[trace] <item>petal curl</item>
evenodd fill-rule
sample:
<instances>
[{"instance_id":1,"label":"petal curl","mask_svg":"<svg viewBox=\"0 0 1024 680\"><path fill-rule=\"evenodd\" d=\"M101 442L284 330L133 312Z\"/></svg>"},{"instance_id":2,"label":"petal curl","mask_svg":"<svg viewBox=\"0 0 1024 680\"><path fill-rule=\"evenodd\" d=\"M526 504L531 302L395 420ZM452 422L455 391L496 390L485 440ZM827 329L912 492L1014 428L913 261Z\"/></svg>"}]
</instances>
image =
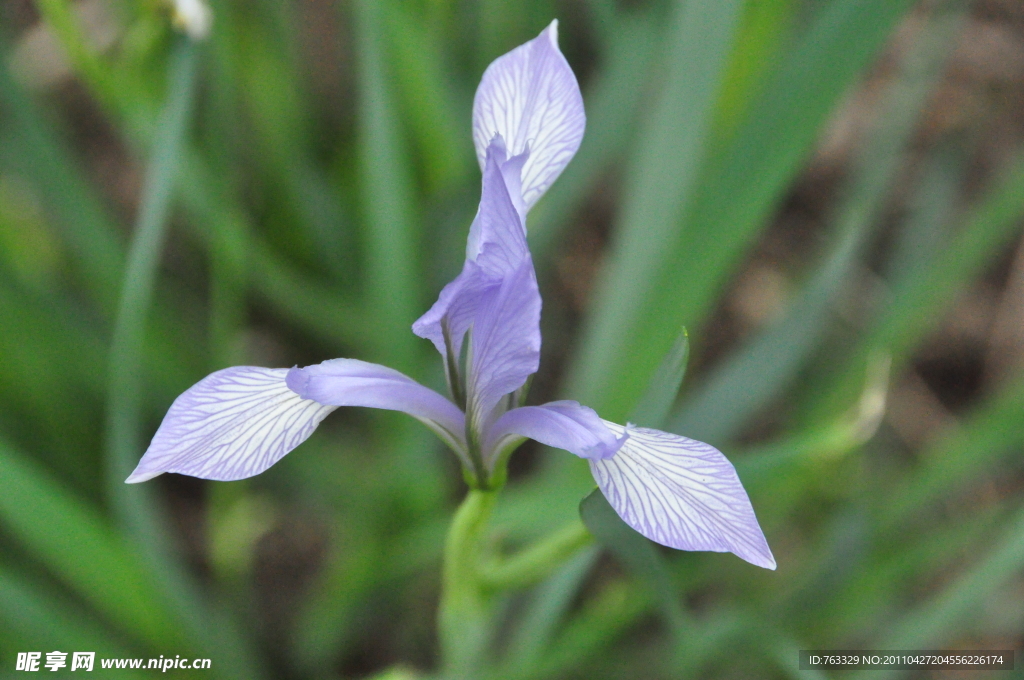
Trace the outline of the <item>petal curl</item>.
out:
<instances>
[{"instance_id":1,"label":"petal curl","mask_svg":"<svg viewBox=\"0 0 1024 680\"><path fill-rule=\"evenodd\" d=\"M246 478L264 471L310 436L320 422L334 407L303 398L293 392L286 384L287 370L241 366L220 370L206 377L177 398L170 408L142 459L125 482L132 483L145 481L165 472L174 472L201 478L225 481Z\"/></svg>"},{"instance_id":2,"label":"petal curl","mask_svg":"<svg viewBox=\"0 0 1024 680\"><path fill-rule=\"evenodd\" d=\"M486 70L474 98L473 115L473 134L479 162L483 169L486 161L486 151L495 134L500 134L504 139L509 155L513 157L529 150L530 155L521 171L522 215L532 207L559 175L577 151L584 133L585 117L582 99L577 81L569 65L558 48L556 19L534 39L497 58Z\"/></svg>"},{"instance_id":3,"label":"petal curl","mask_svg":"<svg viewBox=\"0 0 1024 680\"><path fill-rule=\"evenodd\" d=\"M714 447L698 441L652 429L628 427L629 438L615 456L610 459L589 461L594 478L611 505L625 522L647 538L676 549L730 552L755 565L774 570L776 563L757 521L749 499L731 463ZM628 429L604 420L613 433L625 433Z\"/></svg>"},{"instance_id":4,"label":"petal curl","mask_svg":"<svg viewBox=\"0 0 1024 680\"><path fill-rule=\"evenodd\" d=\"M287 374L287 385L300 397L331 406L360 406L405 412L427 425L458 453L464 456L464 415L453 403L435 391L420 384L400 372L381 365L353 359L334 359L303 368L293 368Z\"/></svg>"},{"instance_id":5,"label":"petal curl","mask_svg":"<svg viewBox=\"0 0 1024 680\"><path fill-rule=\"evenodd\" d=\"M605 459L615 455L629 436L624 433L618 437L607 427L594 410L573 401L566 400L550 402L543 405L516 408L505 413L489 428L485 449L488 458L494 458L508 438L518 436L533 439L549 446L562 449L586 459ZM488 464L493 464L493 460L488 460Z\"/></svg>"}]
</instances>

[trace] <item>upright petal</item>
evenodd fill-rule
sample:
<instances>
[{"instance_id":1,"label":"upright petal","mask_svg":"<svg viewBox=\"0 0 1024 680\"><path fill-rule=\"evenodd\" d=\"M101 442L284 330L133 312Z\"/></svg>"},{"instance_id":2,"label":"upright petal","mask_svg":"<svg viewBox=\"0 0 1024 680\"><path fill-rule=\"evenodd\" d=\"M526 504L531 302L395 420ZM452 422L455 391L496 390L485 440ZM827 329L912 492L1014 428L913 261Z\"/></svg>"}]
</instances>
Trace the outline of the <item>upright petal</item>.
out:
<instances>
[{"instance_id":1,"label":"upright petal","mask_svg":"<svg viewBox=\"0 0 1024 680\"><path fill-rule=\"evenodd\" d=\"M533 439L547 445L565 450L583 458L592 459L605 459L615 455L629 436L624 433L618 437L610 430L593 410L574 401L555 401L539 406L529 406L516 408L505 413L489 429L485 445L485 460L490 466L509 439L523 437Z\"/></svg>"},{"instance_id":2,"label":"upright petal","mask_svg":"<svg viewBox=\"0 0 1024 680\"><path fill-rule=\"evenodd\" d=\"M529 157L521 171L522 202L528 211L555 180L577 151L584 133L585 117L579 86L569 65L559 50L557 42L557 21L553 21L538 37L516 48L494 61L485 71L475 96L473 110L473 134L480 166L485 167L488 146L496 134L503 136L510 158L529 150Z\"/></svg>"},{"instance_id":3,"label":"upright petal","mask_svg":"<svg viewBox=\"0 0 1024 680\"><path fill-rule=\"evenodd\" d=\"M525 230L513 204L499 167L505 160L504 147L500 140L494 140L489 152L483 176L481 202L471 227L467 244L467 259L461 273L443 289L436 303L412 325L415 335L431 340L442 356L446 358L445 335L446 330L453 346L453 353L456 358L460 355L464 335L475 322L481 302L500 287L502 280L513 272L529 254Z\"/></svg>"},{"instance_id":4,"label":"upright petal","mask_svg":"<svg viewBox=\"0 0 1024 680\"><path fill-rule=\"evenodd\" d=\"M359 406L400 411L413 416L428 426L462 456L465 450L463 413L446 398L397 371L384 366L353 359L334 359L300 369L295 367L288 372L287 385L300 397L331 406Z\"/></svg>"},{"instance_id":5,"label":"upright petal","mask_svg":"<svg viewBox=\"0 0 1024 680\"><path fill-rule=\"evenodd\" d=\"M246 478L264 471L305 440L335 407L300 397L286 385L287 370L242 366L218 371L206 377L177 398L170 408L138 466L126 482L133 483L145 481L165 472L174 472L202 478L225 481Z\"/></svg>"},{"instance_id":6,"label":"upright petal","mask_svg":"<svg viewBox=\"0 0 1024 680\"><path fill-rule=\"evenodd\" d=\"M519 166L519 160L506 161L505 148L500 136L496 136L489 145L483 171L481 200L478 212L471 226L467 241L467 259L477 261L489 274L502 276L514 269L529 252L524 224L515 207L512 191L515 187L508 184L501 169L512 164Z\"/></svg>"},{"instance_id":7,"label":"upright petal","mask_svg":"<svg viewBox=\"0 0 1024 680\"><path fill-rule=\"evenodd\" d=\"M477 426L484 426L499 399L519 388L538 369L541 340L539 325L541 302L531 258L527 256L516 269L502 281L501 286L482 300L473 328L467 380L468 403L467 410Z\"/></svg>"},{"instance_id":8,"label":"upright petal","mask_svg":"<svg viewBox=\"0 0 1024 680\"><path fill-rule=\"evenodd\" d=\"M776 564L758 523L748 497L731 463L716 449L705 443L652 429L629 427L629 438L613 458L590 461L591 470L598 485L614 509L627 524L651 540L677 549L731 552L752 564L774 570ZM605 421L612 432L625 433L627 428Z\"/></svg>"}]
</instances>

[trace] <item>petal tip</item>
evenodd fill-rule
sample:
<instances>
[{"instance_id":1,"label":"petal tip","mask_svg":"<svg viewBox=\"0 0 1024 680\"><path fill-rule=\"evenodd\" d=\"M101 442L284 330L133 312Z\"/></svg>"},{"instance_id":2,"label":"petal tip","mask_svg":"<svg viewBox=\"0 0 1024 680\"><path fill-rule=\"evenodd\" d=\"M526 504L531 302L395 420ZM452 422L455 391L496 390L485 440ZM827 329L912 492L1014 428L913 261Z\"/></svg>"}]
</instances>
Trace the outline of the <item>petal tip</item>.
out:
<instances>
[{"instance_id":1,"label":"petal tip","mask_svg":"<svg viewBox=\"0 0 1024 680\"><path fill-rule=\"evenodd\" d=\"M147 481L160 475L163 474L163 471L158 471L154 472L148 471L142 471L137 469L123 482L126 484L135 484Z\"/></svg>"},{"instance_id":2,"label":"petal tip","mask_svg":"<svg viewBox=\"0 0 1024 680\"><path fill-rule=\"evenodd\" d=\"M552 45L557 48L558 42L558 19L556 18L551 21L551 23L541 32L547 35Z\"/></svg>"}]
</instances>

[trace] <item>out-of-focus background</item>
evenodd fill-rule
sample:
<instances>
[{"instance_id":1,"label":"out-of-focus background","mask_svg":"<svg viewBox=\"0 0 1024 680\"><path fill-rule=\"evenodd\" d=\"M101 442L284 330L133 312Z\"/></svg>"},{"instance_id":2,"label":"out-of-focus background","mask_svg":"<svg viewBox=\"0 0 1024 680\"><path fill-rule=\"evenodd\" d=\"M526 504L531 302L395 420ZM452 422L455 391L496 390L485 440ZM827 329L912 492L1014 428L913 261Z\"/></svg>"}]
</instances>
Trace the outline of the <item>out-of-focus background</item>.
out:
<instances>
[{"instance_id":1,"label":"out-of-focus background","mask_svg":"<svg viewBox=\"0 0 1024 680\"><path fill-rule=\"evenodd\" d=\"M496 622L493 678L823 678L829 673L797 670L799 649L1018 649L1024 648L1024 154L1024 4L1018 0L690 0L479 0L217 0L207 40L191 42L169 1L3 0L0 17L0 674L13 673L18 651L95 651L99 657L208 657L213 667L175 676L213 678L413 678L437 668L435 617L443 534L465 486L453 457L413 420L396 414L341 408L306 443L262 476L231 484L167 475L139 487L122 484L174 397L210 371L236 364L292 367L341 356L380 361L436 387L444 384L437 355L408 329L458 270L480 187L469 127L473 92L486 64L559 18L560 44L580 82L588 115L588 132L576 158L529 218L529 232L543 297L543 356L530 401L573 397L620 423L629 418L710 442L735 461L779 565L769 573L727 554L663 552L659 573L591 548L542 584L506 598ZM515 455L496 521L498 540L513 548L564 524L594 485L582 460L527 445ZM636 408L684 325L690 334L691 362L680 396L664 418ZM869 677L962 677L935 671Z\"/></svg>"}]
</instances>

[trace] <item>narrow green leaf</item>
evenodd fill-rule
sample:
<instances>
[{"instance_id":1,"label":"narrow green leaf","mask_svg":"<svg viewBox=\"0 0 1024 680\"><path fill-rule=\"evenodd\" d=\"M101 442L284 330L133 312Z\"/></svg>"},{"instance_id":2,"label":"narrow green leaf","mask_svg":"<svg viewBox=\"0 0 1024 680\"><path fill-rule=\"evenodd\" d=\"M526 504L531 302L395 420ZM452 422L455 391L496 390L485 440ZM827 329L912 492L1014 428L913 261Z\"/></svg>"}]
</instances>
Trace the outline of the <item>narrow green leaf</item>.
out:
<instances>
[{"instance_id":1,"label":"narrow green leaf","mask_svg":"<svg viewBox=\"0 0 1024 680\"><path fill-rule=\"evenodd\" d=\"M415 136L415 141L422 157L426 187L429 192L448 192L475 170L474 153L470 133L470 101L456 97L453 74L448 72L435 34L414 13L410 4L398 2L385 2L386 21L391 38L388 43L403 113Z\"/></svg>"},{"instance_id":2,"label":"narrow green leaf","mask_svg":"<svg viewBox=\"0 0 1024 680\"><path fill-rule=\"evenodd\" d=\"M416 346L408 328L421 312L417 293L420 268L417 259L418 239L410 165L398 123L391 78L383 49L385 30L380 3L369 0L358 0L355 4L355 20L357 55L359 66L359 147L362 182L362 206L366 221L367 302L381 321L378 355L388 365L404 371L411 370Z\"/></svg>"},{"instance_id":3,"label":"narrow green leaf","mask_svg":"<svg viewBox=\"0 0 1024 680\"><path fill-rule=\"evenodd\" d=\"M167 594L175 611L188 626L193 639L218 648L219 654L231 661L216 668L217 673L229 677L252 677L258 673L236 631L216 610L205 606L179 564L168 551L164 528L158 516L152 486L127 485L123 482L137 463L142 443L141 406L144 329L156 282L159 259L166 231L179 162L188 132L199 59L199 45L180 37L170 58L167 100L156 128L126 270L123 289L111 345L107 399L107 482L108 494L119 520L131 533L154 576Z\"/></svg>"},{"instance_id":4,"label":"narrow green leaf","mask_svg":"<svg viewBox=\"0 0 1024 680\"><path fill-rule=\"evenodd\" d=\"M506 665L516 669L532 665L537 661L555 633L557 628L576 596L583 580L589 572L597 558L598 550L592 546L582 551L554 574L534 589L524 613L517 617L514 627L509 637Z\"/></svg>"},{"instance_id":5,"label":"narrow green leaf","mask_svg":"<svg viewBox=\"0 0 1024 680\"><path fill-rule=\"evenodd\" d=\"M961 27L964 2L948 2L918 31L918 38L903 57L896 75L888 85L871 130L865 136L864 147L857 153L843 202L832 220L837 232L831 249L818 272L810 280L802 293L790 303L788 312L735 352L683 406L669 429L701 440L718 441L735 437L743 423L782 392L827 331L836 298L855 269L874 228L878 226L898 173L902 170L921 111L942 72L952 40Z\"/></svg>"},{"instance_id":6,"label":"narrow green leaf","mask_svg":"<svg viewBox=\"0 0 1024 680\"><path fill-rule=\"evenodd\" d=\"M748 248L810 148L820 126L836 102L872 58L908 5L910 0L838 0L823 7L809 30L767 83L731 143L705 165L691 202L685 212L684 230L677 227L684 214L674 213L667 224L636 233L636 240L649 239L628 258L626 235L613 258L614 263L599 295L579 359L573 366L570 392L612 420L621 419L643 391L680 325L699 325L735 262ZM703 24L691 43L694 49L707 50ZM680 96L695 98L714 94L685 87ZM649 203L652 198L636 196L633 200ZM655 136L660 143L668 136Z\"/></svg>"},{"instance_id":7,"label":"narrow green leaf","mask_svg":"<svg viewBox=\"0 0 1024 680\"><path fill-rule=\"evenodd\" d=\"M635 136L634 132L646 91L654 82L655 58L663 42L663 37L654 12L623 15L617 22L599 71L584 94L587 122L586 134L576 155L555 184L531 212L528 223L531 250L539 271L543 272L549 265L566 227L572 224L571 215L592 192L614 162L622 157Z\"/></svg>"},{"instance_id":8,"label":"narrow green leaf","mask_svg":"<svg viewBox=\"0 0 1024 680\"><path fill-rule=\"evenodd\" d=\"M217 247L212 238L218 229L246 235L249 284L281 315L331 346L360 348L367 346L378 334L366 314L337 289L301 272L285 261L262 239L254 235L252 222L240 203L231 196L214 191L210 181L211 169L195 149L189 148L183 157L178 189L183 206L191 217L190 224L196 237L210 248Z\"/></svg>"},{"instance_id":9,"label":"narrow green leaf","mask_svg":"<svg viewBox=\"0 0 1024 680\"><path fill-rule=\"evenodd\" d=\"M170 68L171 76L167 105L162 115L148 168L135 231L125 273L121 299L112 341L108 393L108 474L110 495L128 523L141 510L136 496L129 496L123 481L135 466L141 441L139 400L144 326L155 285L158 264L170 211L170 203L181 146L186 135L193 101L198 56L196 44L183 40L174 54Z\"/></svg>"},{"instance_id":10,"label":"narrow green leaf","mask_svg":"<svg viewBox=\"0 0 1024 680\"><path fill-rule=\"evenodd\" d=\"M976 276L1002 246L1019 232L1020 219L1024 212L1024 160L1019 160L997 186L989 190L985 197L970 211L963 225L933 259L922 263L919 269L907 274L889 298L890 302L860 343L854 356L844 364L845 368L825 394L818 394L813 417L835 412L857 388L860 372L871 354L883 351L891 354L894 370L902 367L922 338L940 318L940 313L956 296L970 280Z\"/></svg>"},{"instance_id":11,"label":"narrow green leaf","mask_svg":"<svg viewBox=\"0 0 1024 680\"><path fill-rule=\"evenodd\" d=\"M688 623L679 602L679 594L673 584L666 564L652 543L624 523L597 488L580 502L580 516L591 533L640 579L652 587L667 623L676 635L682 634Z\"/></svg>"},{"instance_id":12,"label":"narrow green leaf","mask_svg":"<svg viewBox=\"0 0 1024 680\"><path fill-rule=\"evenodd\" d=\"M28 578L0 564L0 617L5 635L0 642L0 651L13 655L16 651L64 649L72 651L94 651L99 656L120 658L137 657L137 650L130 650L117 640L112 632L75 604L48 591L47 586L38 580ZM118 674L132 679L145 676L127 669ZM94 670L99 668L98 659L94 664Z\"/></svg>"},{"instance_id":13,"label":"narrow green leaf","mask_svg":"<svg viewBox=\"0 0 1024 680\"><path fill-rule=\"evenodd\" d=\"M0 133L5 142L0 158L0 166L20 172L38 187L45 198L44 208L52 218L51 222L68 245L84 273L83 280L93 300L107 313L114 308L124 257L116 226L79 171L77 165L47 123L47 118L25 91L14 82L5 59L0 61L0 100L5 112L3 129Z\"/></svg>"},{"instance_id":14,"label":"narrow green leaf","mask_svg":"<svg viewBox=\"0 0 1024 680\"><path fill-rule=\"evenodd\" d=\"M621 420L630 410L625 404L634 405L644 388L630 390L629 395L608 396L616 379L609 376L624 360L625 343L644 317L638 316L639 304L652 291L658 263L663 261L666 244L671 243L692 191L698 181L704 147L727 58L742 11L742 3L736 0L711 3L678 4L671 31L664 87L640 140L626 179L625 201L615 244L582 347L569 378L570 392L612 420ZM672 342L644 347L644 356L663 356ZM646 385L657 364L630 379ZM609 412L609 400L615 399L619 406ZM672 332L673 341L682 323L677 322Z\"/></svg>"},{"instance_id":15,"label":"narrow green leaf","mask_svg":"<svg viewBox=\"0 0 1024 680\"><path fill-rule=\"evenodd\" d=\"M689 355L689 343L687 331L683 328L673 346L663 360L657 372L652 376L651 383L633 411L629 421L642 426L658 428L664 427L666 418L675 401L685 377Z\"/></svg>"},{"instance_id":16,"label":"narrow green leaf","mask_svg":"<svg viewBox=\"0 0 1024 680\"><path fill-rule=\"evenodd\" d=\"M947 496L954 489L961 488L977 480L993 467L1000 457L1024 444L1024 429L1020 425L1020 416L1024 411L1024 376L1020 376L987 399L963 420L959 427L927 448L920 456L921 466L910 480L901 484L882 519L884 528L889 531L900 531L921 509Z\"/></svg>"},{"instance_id":17,"label":"narrow green leaf","mask_svg":"<svg viewBox=\"0 0 1024 680\"><path fill-rule=\"evenodd\" d=\"M879 644L893 649L942 648L965 624L965 620L978 613L979 608L1024 568L1024 513L1018 512L995 545L969 570L923 604L893 623L879 638ZM863 673L865 677L880 677L877 673ZM891 672L883 677L895 677Z\"/></svg>"},{"instance_id":18,"label":"narrow green leaf","mask_svg":"<svg viewBox=\"0 0 1024 680\"><path fill-rule=\"evenodd\" d=\"M193 648L180 634L166 603L135 553L100 516L95 510L49 479L45 472L0 440L0 519L11 534L83 599L125 631L143 641L153 650L169 646L187 650Z\"/></svg>"}]
</instances>

